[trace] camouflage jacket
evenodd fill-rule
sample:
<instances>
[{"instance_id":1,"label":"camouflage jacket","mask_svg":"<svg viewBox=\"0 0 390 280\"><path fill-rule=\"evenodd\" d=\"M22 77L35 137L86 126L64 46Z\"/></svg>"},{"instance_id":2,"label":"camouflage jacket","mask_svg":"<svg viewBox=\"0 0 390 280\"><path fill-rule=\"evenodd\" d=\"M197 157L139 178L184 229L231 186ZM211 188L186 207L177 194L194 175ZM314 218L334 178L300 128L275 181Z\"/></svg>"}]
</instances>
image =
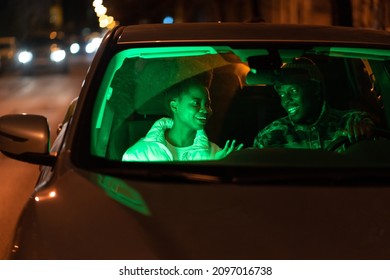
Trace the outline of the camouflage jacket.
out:
<instances>
[{"instance_id":1,"label":"camouflage jacket","mask_svg":"<svg viewBox=\"0 0 390 280\"><path fill-rule=\"evenodd\" d=\"M366 120L369 122L373 123L368 113L360 111L354 110L343 111L334 109L324 105L323 110L319 118L314 124L308 125L303 125L295 124L290 120L288 116L279 119L273 122L260 131L254 141L254 148L275 147L296 148L319 149L325 149L328 145L339 137L345 135L345 130L348 120L353 119L356 121Z\"/></svg>"}]
</instances>

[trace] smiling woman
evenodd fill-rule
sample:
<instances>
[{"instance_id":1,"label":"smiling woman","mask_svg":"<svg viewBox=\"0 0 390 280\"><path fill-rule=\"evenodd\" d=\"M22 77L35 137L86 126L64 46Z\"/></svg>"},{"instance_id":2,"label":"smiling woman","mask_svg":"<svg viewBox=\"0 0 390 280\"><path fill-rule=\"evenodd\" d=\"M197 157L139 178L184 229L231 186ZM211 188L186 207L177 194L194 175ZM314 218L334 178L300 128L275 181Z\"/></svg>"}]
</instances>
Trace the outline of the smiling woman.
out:
<instances>
[{"instance_id":1,"label":"smiling woman","mask_svg":"<svg viewBox=\"0 0 390 280\"><path fill-rule=\"evenodd\" d=\"M242 149L242 145L235 147L235 141L228 141L223 149L220 148L215 144L209 141L204 130L206 124L212 113L209 89L212 78L212 71L206 71L178 83L164 91L166 106L168 107L167 114L173 119L167 118L163 118L157 121L143 138L125 152L122 160L129 161L161 161L184 160L203 160L220 159L225 157L233 151ZM197 64L194 60L193 64Z\"/></svg>"},{"instance_id":2,"label":"smiling woman","mask_svg":"<svg viewBox=\"0 0 390 280\"><path fill-rule=\"evenodd\" d=\"M207 134L204 130L208 120L212 115L211 103L209 90L212 83L213 70L229 64L214 48L206 47L195 47L144 49L128 51L117 56L116 64L120 66L113 77L107 92L112 91L106 106L100 108L101 115L100 119L107 118L109 108L113 108L116 112L116 120L112 123L118 125L117 136L112 136L111 139L130 139L126 141L114 141L108 142L110 158L128 161L156 161L221 159L233 151L243 148L234 141L225 141L222 148L208 140ZM119 136L124 127L130 130L130 135ZM105 138L96 137L98 147ZM136 120L138 115L142 115L145 121ZM124 117L123 121L119 121L120 113ZM127 102L129 106L125 108L123 102Z\"/></svg>"}]
</instances>

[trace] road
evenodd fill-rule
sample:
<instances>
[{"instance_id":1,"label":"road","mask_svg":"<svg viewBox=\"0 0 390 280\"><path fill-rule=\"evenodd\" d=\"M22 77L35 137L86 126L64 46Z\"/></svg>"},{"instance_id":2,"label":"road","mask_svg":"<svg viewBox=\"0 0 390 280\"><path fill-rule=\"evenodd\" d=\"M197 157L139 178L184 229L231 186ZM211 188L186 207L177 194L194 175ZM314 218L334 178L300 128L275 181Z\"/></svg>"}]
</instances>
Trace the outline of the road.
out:
<instances>
[{"instance_id":1,"label":"road","mask_svg":"<svg viewBox=\"0 0 390 280\"><path fill-rule=\"evenodd\" d=\"M62 119L71 100L79 94L81 86L89 65L90 59L83 57L81 59L72 58L70 70L70 74L42 73L30 76L21 76L17 72L9 73L5 73L0 76L0 115L19 113L27 113L38 114L46 116L50 125L52 135L54 135L58 124ZM24 204L32 192L36 180L38 175L38 166L13 160L6 157L0 153L0 178L1 182L0 189L0 259L4 259L11 243L15 226Z\"/></svg>"}]
</instances>

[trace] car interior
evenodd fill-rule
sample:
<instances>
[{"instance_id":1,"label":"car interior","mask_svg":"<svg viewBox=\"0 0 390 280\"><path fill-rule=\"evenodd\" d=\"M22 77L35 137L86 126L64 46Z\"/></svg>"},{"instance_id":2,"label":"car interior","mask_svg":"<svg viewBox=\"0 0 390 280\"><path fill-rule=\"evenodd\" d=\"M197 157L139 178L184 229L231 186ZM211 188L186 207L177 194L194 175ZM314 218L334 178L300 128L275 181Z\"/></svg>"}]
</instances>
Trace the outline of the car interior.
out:
<instances>
[{"instance_id":1,"label":"car interior","mask_svg":"<svg viewBox=\"0 0 390 280\"><path fill-rule=\"evenodd\" d=\"M91 137L91 154L111 160L120 161L125 150L144 136L156 120L166 116L162 91L175 82L170 81L164 76L170 64L164 65L170 60L185 61L196 64L200 61L203 66L207 63L207 70L213 69L213 78L210 90L213 114L206 126L205 130L210 140L221 147L229 139L235 139L239 143L243 143L245 148L251 148L255 137L259 131L274 120L286 115L280 104L280 99L273 87L272 73L284 63L290 61L295 57L306 56L317 64L325 78L327 102L334 108L342 110L355 108L369 112L380 129L387 130L390 117L390 110L386 110L385 104L390 100L386 95L390 90L390 51L347 47L317 46L294 47L282 45L257 48L222 46L166 47L130 49L122 51L113 56L101 83L96 99L92 118ZM192 70L187 72L179 67L178 72L183 73L181 79L197 74L200 70ZM158 66L151 70L141 67L153 63Z\"/></svg>"}]
</instances>

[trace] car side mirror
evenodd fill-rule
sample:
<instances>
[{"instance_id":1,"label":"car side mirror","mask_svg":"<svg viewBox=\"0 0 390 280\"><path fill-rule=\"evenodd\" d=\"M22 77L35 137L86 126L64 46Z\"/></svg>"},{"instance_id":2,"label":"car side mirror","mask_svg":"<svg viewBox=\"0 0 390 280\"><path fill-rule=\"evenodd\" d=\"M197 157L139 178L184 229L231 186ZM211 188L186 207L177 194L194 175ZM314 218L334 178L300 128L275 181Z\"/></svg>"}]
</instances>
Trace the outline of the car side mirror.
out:
<instances>
[{"instance_id":1,"label":"car side mirror","mask_svg":"<svg viewBox=\"0 0 390 280\"><path fill-rule=\"evenodd\" d=\"M31 163L54 166L55 157L50 154L50 129L46 118L40 115L22 114L12 114L8 115L0 116L0 151L5 155L11 158Z\"/></svg>"}]
</instances>

